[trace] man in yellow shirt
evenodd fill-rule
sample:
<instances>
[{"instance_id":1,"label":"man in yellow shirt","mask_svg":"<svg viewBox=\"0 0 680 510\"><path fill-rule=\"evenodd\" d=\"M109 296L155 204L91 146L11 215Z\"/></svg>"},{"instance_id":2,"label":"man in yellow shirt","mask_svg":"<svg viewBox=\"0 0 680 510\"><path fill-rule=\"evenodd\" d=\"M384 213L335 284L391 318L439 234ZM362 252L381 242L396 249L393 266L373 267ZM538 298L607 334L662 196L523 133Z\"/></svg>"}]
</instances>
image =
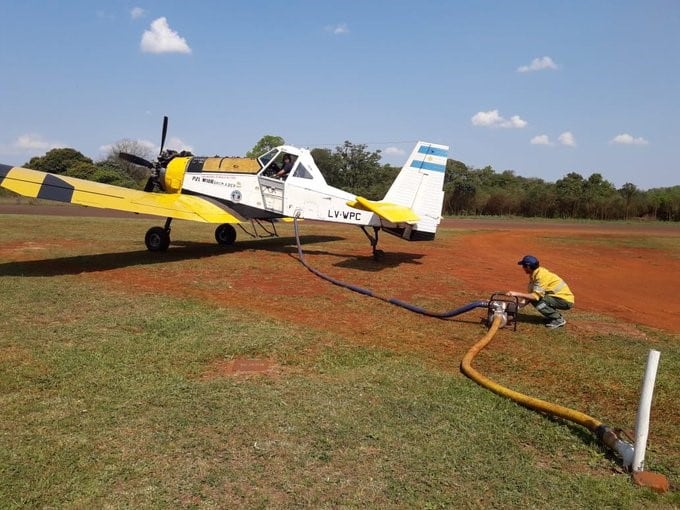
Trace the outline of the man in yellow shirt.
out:
<instances>
[{"instance_id":1,"label":"man in yellow shirt","mask_svg":"<svg viewBox=\"0 0 680 510\"><path fill-rule=\"evenodd\" d=\"M552 329L564 326L566 321L558 310L567 310L572 308L574 304L574 296L564 280L544 267L540 267L539 261L535 256L525 255L518 263L529 276L528 293L513 291L508 291L506 295L519 298L521 306L530 302L547 320L546 327Z\"/></svg>"}]
</instances>

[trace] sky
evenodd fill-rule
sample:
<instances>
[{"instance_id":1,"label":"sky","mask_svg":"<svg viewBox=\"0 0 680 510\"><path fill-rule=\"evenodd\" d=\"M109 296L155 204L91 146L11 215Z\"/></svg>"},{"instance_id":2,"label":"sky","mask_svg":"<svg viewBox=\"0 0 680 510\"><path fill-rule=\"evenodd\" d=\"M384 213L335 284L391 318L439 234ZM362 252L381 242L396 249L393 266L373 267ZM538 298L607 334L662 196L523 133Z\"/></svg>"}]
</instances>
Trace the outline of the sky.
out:
<instances>
[{"instance_id":1,"label":"sky","mask_svg":"<svg viewBox=\"0 0 680 510\"><path fill-rule=\"evenodd\" d=\"M276 135L295 146L333 149L347 141L381 151L383 163L401 166L418 140L450 145L449 157L476 169L486 167L553 182L574 171L586 178L597 172L617 187L630 182L642 190L680 185L680 0L515 1L285 0L163 0L0 0L3 25L0 35L0 163L21 165L55 147L71 147L96 160L104 159L111 145L128 138L159 150L163 115L169 116L168 148L187 149L198 155L244 156L264 135Z\"/></svg>"}]
</instances>

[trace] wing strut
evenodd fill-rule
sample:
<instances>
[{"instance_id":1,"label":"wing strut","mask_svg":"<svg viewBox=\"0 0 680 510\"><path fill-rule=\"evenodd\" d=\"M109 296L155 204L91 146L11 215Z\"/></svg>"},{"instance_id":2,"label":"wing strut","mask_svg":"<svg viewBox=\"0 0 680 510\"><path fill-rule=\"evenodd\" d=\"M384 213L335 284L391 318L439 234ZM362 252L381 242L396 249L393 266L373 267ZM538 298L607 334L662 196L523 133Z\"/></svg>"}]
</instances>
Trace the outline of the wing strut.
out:
<instances>
[{"instance_id":1,"label":"wing strut","mask_svg":"<svg viewBox=\"0 0 680 510\"><path fill-rule=\"evenodd\" d=\"M252 232L248 231L240 222L238 225L241 229L244 232L253 238L257 239L262 238L279 237L273 220L269 220L272 230L269 230L267 226L263 225L262 221L266 221L267 220L251 219ZM267 235L262 235L259 233L257 227L259 226Z\"/></svg>"}]
</instances>

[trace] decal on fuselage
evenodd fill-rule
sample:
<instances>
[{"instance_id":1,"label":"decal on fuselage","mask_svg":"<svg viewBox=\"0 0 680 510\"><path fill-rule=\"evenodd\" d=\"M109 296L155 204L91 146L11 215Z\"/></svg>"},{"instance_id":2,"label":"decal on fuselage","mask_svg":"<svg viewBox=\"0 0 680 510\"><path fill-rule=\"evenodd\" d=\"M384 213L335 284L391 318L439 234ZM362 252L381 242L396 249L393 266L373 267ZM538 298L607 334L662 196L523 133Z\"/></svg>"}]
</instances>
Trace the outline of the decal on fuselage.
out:
<instances>
[{"instance_id":1,"label":"decal on fuselage","mask_svg":"<svg viewBox=\"0 0 680 510\"><path fill-rule=\"evenodd\" d=\"M217 185L229 188L241 188L243 184L239 181L234 181L232 177L232 179L226 179L221 176L214 176L192 175L190 180L193 182L198 182L208 184Z\"/></svg>"},{"instance_id":2,"label":"decal on fuselage","mask_svg":"<svg viewBox=\"0 0 680 510\"><path fill-rule=\"evenodd\" d=\"M361 212L356 211L352 211L342 210L344 211L336 210L330 210L330 208L327 212L327 217L330 219L342 219L350 221L361 221Z\"/></svg>"}]
</instances>

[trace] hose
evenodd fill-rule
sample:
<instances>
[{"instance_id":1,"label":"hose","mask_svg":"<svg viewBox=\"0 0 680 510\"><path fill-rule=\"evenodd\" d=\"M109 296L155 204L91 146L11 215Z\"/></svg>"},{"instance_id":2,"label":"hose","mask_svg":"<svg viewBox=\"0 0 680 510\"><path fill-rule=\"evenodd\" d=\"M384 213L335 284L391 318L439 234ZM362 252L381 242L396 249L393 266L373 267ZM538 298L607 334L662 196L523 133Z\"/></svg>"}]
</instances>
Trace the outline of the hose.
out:
<instances>
[{"instance_id":1,"label":"hose","mask_svg":"<svg viewBox=\"0 0 680 510\"><path fill-rule=\"evenodd\" d=\"M470 348L461 362L461 371L475 382L499 395L510 399L528 408L570 421L582 426L594 433L603 444L616 451L622 456L624 466L628 467L632 464L634 453L632 445L618 438L617 434L609 427L598 420L582 412L526 395L505 387L484 376L471 366L472 361L475 357L485 346L489 344L500 327L506 324L507 316L503 310L493 313L493 320L486 335ZM479 300L446 312L432 312L419 307L394 298L388 298L378 295L367 289L338 280L319 271L306 262L299 238L298 214L294 218L294 229L299 259L303 266L316 275L329 282L342 287L404 308L416 313L438 318L449 318L480 307L488 307L491 301Z\"/></svg>"},{"instance_id":2,"label":"hose","mask_svg":"<svg viewBox=\"0 0 680 510\"><path fill-rule=\"evenodd\" d=\"M432 317L445 319L453 317L477 308L486 308L489 303L487 300L477 300L455 309L444 312L438 312L430 311L395 298L390 298L377 294L372 291L334 278L321 272L310 265L306 261L302 249L299 234L298 219L297 214L294 218L294 230L297 246L298 256L301 263L310 271L321 278L329 282L352 291L384 301L389 303L409 310L413 312Z\"/></svg>"},{"instance_id":3,"label":"hose","mask_svg":"<svg viewBox=\"0 0 680 510\"><path fill-rule=\"evenodd\" d=\"M493 337L500 327L501 317L498 313L494 319L487 334L468 350L461 363L461 371L468 377L482 386L500 395L508 398L530 408L572 421L594 432L601 426L602 422L581 412L525 395L507 388L495 382L481 374L470 365L475 356L493 339Z\"/></svg>"},{"instance_id":4,"label":"hose","mask_svg":"<svg viewBox=\"0 0 680 510\"><path fill-rule=\"evenodd\" d=\"M528 408L568 420L584 427L593 432L602 443L616 451L623 457L624 466L628 466L632 463L633 451L632 445L619 439L616 433L609 427L598 420L582 412L526 395L505 387L484 376L471 366L472 361L483 348L490 343L500 326L503 319L502 314L495 314L490 328L486 335L470 348L463 358L461 365L461 371L468 377L480 385L492 391L497 394L510 399Z\"/></svg>"}]
</instances>

